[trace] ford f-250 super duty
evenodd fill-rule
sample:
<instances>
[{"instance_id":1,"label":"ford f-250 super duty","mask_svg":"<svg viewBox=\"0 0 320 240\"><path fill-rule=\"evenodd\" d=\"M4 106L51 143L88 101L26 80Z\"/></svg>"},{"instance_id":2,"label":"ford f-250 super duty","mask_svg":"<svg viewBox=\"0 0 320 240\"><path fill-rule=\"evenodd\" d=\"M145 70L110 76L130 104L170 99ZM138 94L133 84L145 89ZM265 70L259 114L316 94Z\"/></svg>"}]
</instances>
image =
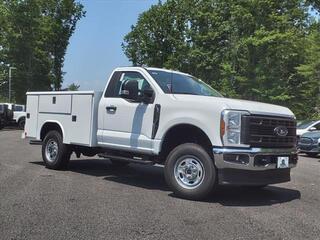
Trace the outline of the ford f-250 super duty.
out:
<instances>
[{"instance_id":1,"label":"ford f-250 super duty","mask_svg":"<svg viewBox=\"0 0 320 240\"><path fill-rule=\"evenodd\" d=\"M136 67L116 68L111 75L103 92L86 91L72 92L27 92L27 116L24 136L34 138L31 143L41 143L43 160L48 168L59 169L66 167L73 151L76 155L92 156L97 155L110 159L112 163L120 166L131 162L146 164L163 164L166 182L178 196L191 199L200 199L204 197L219 184L247 185L261 187L272 184L290 181L290 169L297 165L296 142L296 122L293 113L287 108L279 106L249 101L224 98L222 95L200 80L188 74L163 69Z\"/></svg>"}]
</instances>

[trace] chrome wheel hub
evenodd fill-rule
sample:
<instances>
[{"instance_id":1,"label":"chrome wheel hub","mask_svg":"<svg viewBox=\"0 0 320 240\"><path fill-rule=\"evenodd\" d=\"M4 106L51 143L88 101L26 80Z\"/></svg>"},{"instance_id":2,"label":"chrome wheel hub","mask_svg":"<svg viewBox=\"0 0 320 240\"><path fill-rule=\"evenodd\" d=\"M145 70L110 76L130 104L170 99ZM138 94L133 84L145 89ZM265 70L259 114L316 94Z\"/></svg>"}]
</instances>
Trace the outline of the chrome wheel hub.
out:
<instances>
[{"instance_id":1,"label":"chrome wheel hub","mask_svg":"<svg viewBox=\"0 0 320 240\"><path fill-rule=\"evenodd\" d=\"M201 184L203 180L204 176L204 168L200 160L193 156L189 156L179 159L176 163L174 169L174 173L176 181L184 188L191 189L195 188Z\"/></svg>"},{"instance_id":2,"label":"chrome wheel hub","mask_svg":"<svg viewBox=\"0 0 320 240\"><path fill-rule=\"evenodd\" d=\"M51 139L47 142L46 148L46 152L45 152L47 160L50 162L54 162L56 160L58 153L58 144L55 140Z\"/></svg>"}]
</instances>

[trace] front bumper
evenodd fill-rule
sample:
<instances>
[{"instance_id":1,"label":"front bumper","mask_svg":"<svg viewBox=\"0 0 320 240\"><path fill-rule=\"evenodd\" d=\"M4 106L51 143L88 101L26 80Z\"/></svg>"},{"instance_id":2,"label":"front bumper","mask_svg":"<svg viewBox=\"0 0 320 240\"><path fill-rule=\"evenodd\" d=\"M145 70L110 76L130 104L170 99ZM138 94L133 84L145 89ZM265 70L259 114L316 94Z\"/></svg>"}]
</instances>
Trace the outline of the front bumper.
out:
<instances>
[{"instance_id":1,"label":"front bumper","mask_svg":"<svg viewBox=\"0 0 320 240\"><path fill-rule=\"evenodd\" d=\"M297 155L297 149L293 148L288 149L266 148L248 148L244 149L240 148L226 148L214 147L213 152L215 164L218 170L219 183L224 184L249 185L262 185L278 183L290 181L290 169L296 166L298 158ZM284 156L289 157L289 168L281 169L277 168L277 157Z\"/></svg>"},{"instance_id":2,"label":"front bumper","mask_svg":"<svg viewBox=\"0 0 320 240\"><path fill-rule=\"evenodd\" d=\"M307 145L299 144L298 147L299 152L304 153L320 153L320 145L318 144Z\"/></svg>"}]
</instances>

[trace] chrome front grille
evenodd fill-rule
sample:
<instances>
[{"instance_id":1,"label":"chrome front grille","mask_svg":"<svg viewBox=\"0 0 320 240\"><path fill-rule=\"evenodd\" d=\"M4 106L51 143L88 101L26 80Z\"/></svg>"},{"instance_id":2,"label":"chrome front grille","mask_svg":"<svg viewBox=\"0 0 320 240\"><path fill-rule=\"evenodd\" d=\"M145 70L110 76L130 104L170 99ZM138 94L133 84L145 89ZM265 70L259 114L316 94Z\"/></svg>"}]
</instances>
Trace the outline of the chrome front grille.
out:
<instances>
[{"instance_id":1,"label":"chrome front grille","mask_svg":"<svg viewBox=\"0 0 320 240\"><path fill-rule=\"evenodd\" d=\"M282 147L295 147L297 139L296 132L296 120L289 118L276 117L270 116L252 115L247 116L242 116L242 143L249 145L252 147L275 147L273 148ZM285 133L282 136L278 135L276 129L280 127Z\"/></svg>"}]
</instances>

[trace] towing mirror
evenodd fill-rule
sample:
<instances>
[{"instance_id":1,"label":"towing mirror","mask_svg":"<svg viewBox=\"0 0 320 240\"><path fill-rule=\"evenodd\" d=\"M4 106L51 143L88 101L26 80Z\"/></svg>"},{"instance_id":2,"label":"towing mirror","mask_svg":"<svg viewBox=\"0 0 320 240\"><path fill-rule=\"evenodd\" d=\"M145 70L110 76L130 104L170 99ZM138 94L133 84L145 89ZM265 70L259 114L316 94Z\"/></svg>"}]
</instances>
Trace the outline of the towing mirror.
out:
<instances>
[{"instance_id":1,"label":"towing mirror","mask_svg":"<svg viewBox=\"0 0 320 240\"><path fill-rule=\"evenodd\" d=\"M121 91L121 95L120 95L122 98L134 101L138 101L138 81L136 80L130 80L123 83Z\"/></svg>"},{"instance_id":2,"label":"towing mirror","mask_svg":"<svg viewBox=\"0 0 320 240\"><path fill-rule=\"evenodd\" d=\"M154 93L153 89L149 88L145 89L143 91L143 102L147 104L152 103L154 98Z\"/></svg>"}]
</instances>

